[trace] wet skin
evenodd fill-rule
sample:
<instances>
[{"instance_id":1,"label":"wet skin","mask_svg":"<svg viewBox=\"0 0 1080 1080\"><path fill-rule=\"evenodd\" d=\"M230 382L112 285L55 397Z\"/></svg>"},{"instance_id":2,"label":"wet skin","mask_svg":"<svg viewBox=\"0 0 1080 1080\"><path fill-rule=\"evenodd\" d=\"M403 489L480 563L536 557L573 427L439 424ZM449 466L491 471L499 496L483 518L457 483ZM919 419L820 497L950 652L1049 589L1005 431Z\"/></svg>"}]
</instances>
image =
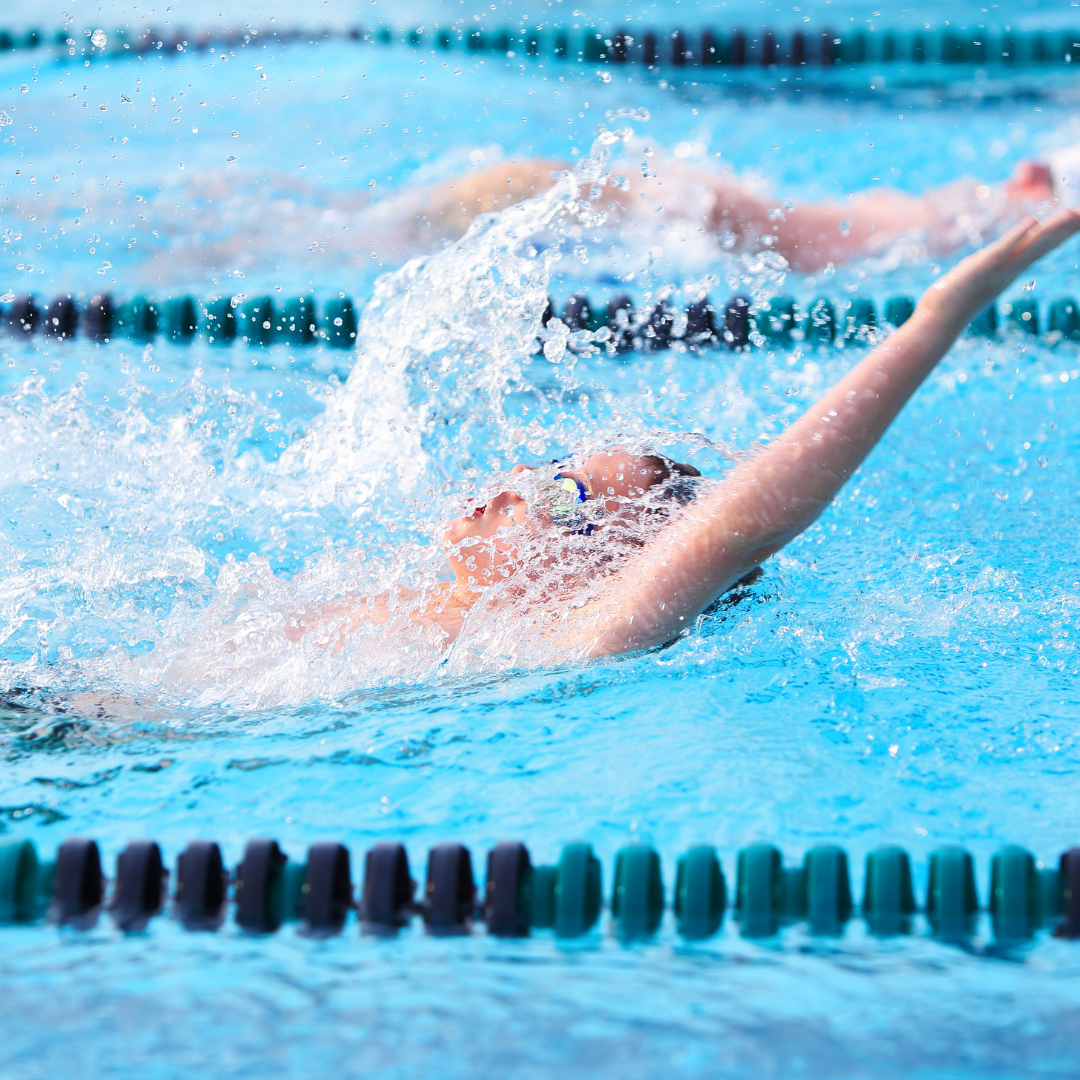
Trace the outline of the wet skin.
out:
<instances>
[{"instance_id":1,"label":"wet skin","mask_svg":"<svg viewBox=\"0 0 1080 1080\"><path fill-rule=\"evenodd\" d=\"M1049 167L1037 161L1021 160L1009 181L999 187L964 178L917 196L880 186L852 194L842 201L797 202L777 215L777 198L752 191L736 177L669 162L665 169L703 191L712 207L703 219L705 227L716 235L730 234L740 249L757 249L763 235L771 237L772 251L783 256L794 270L808 272L880 251L914 230L932 251L941 254L970 243L969 227L976 220L984 236L1017 219L1023 211L1055 198ZM496 164L433 188L425 215L439 221L450 233L462 232L477 214L503 208L552 187L555 173L569 168L556 162L534 159ZM652 198L666 203L661 178L635 178L629 191L607 188L598 202L618 215L631 214L646 206L653 213Z\"/></svg>"}]
</instances>

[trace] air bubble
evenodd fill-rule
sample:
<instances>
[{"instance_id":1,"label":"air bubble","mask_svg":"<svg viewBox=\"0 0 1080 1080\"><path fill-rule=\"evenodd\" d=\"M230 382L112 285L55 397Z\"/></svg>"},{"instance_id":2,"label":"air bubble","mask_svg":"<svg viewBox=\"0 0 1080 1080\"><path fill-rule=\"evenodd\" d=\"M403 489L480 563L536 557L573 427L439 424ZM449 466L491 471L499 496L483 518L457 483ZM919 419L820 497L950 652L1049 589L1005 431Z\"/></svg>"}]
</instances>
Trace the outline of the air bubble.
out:
<instances>
[{"instance_id":1,"label":"air bubble","mask_svg":"<svg viewBox=\"0 0 1080 1080\"><path fill-rule=\"evenodd\" d=\"M98 48L104 48L107 42L107 37L103 30L99 28L95 30L91 36L91 41L94 46Z\"/></svg>"}]
</instances>

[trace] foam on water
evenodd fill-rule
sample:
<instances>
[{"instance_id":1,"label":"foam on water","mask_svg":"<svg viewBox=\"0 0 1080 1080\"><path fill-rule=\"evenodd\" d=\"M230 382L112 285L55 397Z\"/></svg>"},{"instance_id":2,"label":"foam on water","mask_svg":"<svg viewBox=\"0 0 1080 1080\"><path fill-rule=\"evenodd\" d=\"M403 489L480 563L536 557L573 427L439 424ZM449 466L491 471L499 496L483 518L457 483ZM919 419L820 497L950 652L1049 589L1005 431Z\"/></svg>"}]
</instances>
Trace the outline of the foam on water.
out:
<instances>
[{"instance_id":1,"label":"foam on water","mask_svg":"<svg viewBox=\"0 0 1080 1080\"><path fill-rule=\"evenodd\" d=\"M460 511L462 496L489 494L518 482L499 471L519 458L626 443L669 442L680 434L649 429L670 417L679 394L660 407L647 392L638 411L589 407L577 365L615 357L607 333L569 332L557 319L541 334L552 260L561 258L565 241L580 247L582 228L601 229L606 215L595 207L607 186L610 148L633 135L628 129L600 133L590 154L546 192L499 213L480 216L461 240L380 277L360 323L351 374L320 392L321 415L288 444L274 408L229 386L211 390L198 366L150 418L140 405L149 392L135 370L156 369L150 345L120 369L128 378L115 392L123 406L91 405L78 382L52 400L33 377L0 404L12 432L8 499L36 498L44 481L46 509L24 505L15 528L54 528L63 539L30 557L14 535L9 541L5 640L26 636L27 608L51 596L51 618L39 621L34 655L3 661L4 688L74 689L86 685L118 695L149 695L199 708L216 705L250 708L338 697L357 688L543 662L520 647L520 614L527 597L495 618L479 610L468 622L494 624L464 637L447 665L445 637L410 620L416 603L392 600L392 619L384 627L366 623L331 650L346 611L329 618L325 634L287 637L291 616L344 595L344 606L405 586L428 593L446 575L440 523ZM365 550L338 550L331 544L306 570L285 581L262 554L240 563L229 553L215 577L199 537L224 523L271 541L298 518L365 537ZM770 259L770 278L782 277L782 260ZM711 445L705 436L688 434L699 450Z\"/></svg>"}]
</instances>

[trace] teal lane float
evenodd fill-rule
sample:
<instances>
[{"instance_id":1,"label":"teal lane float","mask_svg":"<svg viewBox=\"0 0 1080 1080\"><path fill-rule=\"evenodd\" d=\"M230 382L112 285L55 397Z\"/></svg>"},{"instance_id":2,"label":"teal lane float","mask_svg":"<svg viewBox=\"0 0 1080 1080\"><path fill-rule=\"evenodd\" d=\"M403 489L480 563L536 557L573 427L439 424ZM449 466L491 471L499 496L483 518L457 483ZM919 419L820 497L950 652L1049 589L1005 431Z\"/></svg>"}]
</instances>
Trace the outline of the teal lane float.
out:
<instances>
[{"instance_id":1,"label":"teal lane float","mask_svg":"<svg viewBox=\"0 0 1080 1080\"><path fill-rule=\"evenodd\" d=\"M237 927L252 934L270 934L292 921L307 935L339 934L354 909L362 930L389 935L419 917L432 935L467 935L482 921L493 936L520 937L544 929L565 940L582 939L596 931L604 906L603 868L590 843L566 844L555 866L535 866L522 842L501 842L487 853L485 886L478 886L469 849L458 843L438 844L428 854L424 887L418 897L405 848L399 843L378 843L365 854L362 889L355 896L349 849L330 841L311 845L303 861L291 861L274 839L249 840L239 863L230 872L217 843L196 840L179 854L174 875L168 872L159 844L147 840L129 843L118 856L114 878L107 882L98 845L89 838L64 840L52 861L41 861L31 840L0 844L0 924L48 922L88 930L106 911L122 931L140 930L166 910L189 930L213 930L223 926L231 907ZM786 866L778 847L760 842L738 851L732 915L745 939L765 939L796 923L818 938L839 937L857 915L873 936L890 937L916 933L920 911L930 934L945 941L970 939L985 909L995 941L1006 946L1030 941L1041 930L1069 940L1080 938L1080 846L1068 849L1051 868L1038 865L1032 852L1015 845L1004 846L991 859L985 908L980 902L973 856L961 847L943 847L930 853L923 906L918 904L910 855L898 846L879 847L866 855L862 903L856 902L847 852L836 844L811 847L798 865ZM660 929L667 907L661 858L651 846L637 843L617 851L608 908L613 932L624 943L652 939ZM703 844L678 857L671 903L677 933L686 941L704 941L720 932L729 902L725 875L717 849Z\"/></svg>"},{"instance_id":2,"label":"teal lane float","mask_svg":"<svg viewBox=\"0 0 1080 1080\"><path fill-rule=\"evenodd\" d=\"M821 71L841 70L870 64L919 71L940 67L1005 68L1070 66L1080 61L1080 28L1018 30L1006 24L941 29L843 28L839 24L785 29L762 26L603 26L584 18L568 26L493 28L431 25L404 27L350 27L341 31L262 28L187 30L165 27L63 29L53 32L0 30L0 52L49 46L61 63L76 57L87 62L152 54L163 55L296 42L312 43L336 37L362 44L408 47L419 50L493 54L521 61L531 58L572 63L715 70L790 68Z\"/></svg>"},{"instance_id":3,"label":"teal lane float","mask_svg":"<svg viewBox=\"0 0 1080 1080\"><path fill-rule=\"evenodd\" d=\"M229 345L238 339L254 347L281 343L293 346L325 345L348 349L355 344L358 321L353 301L341 293L325 302L319 315L313 296L289 297L279 308L269 295L241 300L231 297L215 297L203 302L185 295L158 300L141 294L119 304L109 293L86 298L61 295L45 306L33 295L17 297L12 303L0 307L0 324L11 337L24 338L39 333L64 340L79 336L102 342L118 338L149 342L160 336L183 345L202 335L210 344Z\"/></svg>"}]
</instances>

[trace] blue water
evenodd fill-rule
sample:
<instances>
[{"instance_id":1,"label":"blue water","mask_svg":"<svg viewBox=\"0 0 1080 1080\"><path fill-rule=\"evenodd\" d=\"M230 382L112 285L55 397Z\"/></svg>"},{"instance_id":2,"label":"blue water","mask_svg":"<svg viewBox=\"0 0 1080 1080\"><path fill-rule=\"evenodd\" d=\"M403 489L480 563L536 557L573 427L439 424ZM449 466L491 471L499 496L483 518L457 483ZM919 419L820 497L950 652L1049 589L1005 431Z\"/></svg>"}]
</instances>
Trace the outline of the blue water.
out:
<instances>
[{"instance_id":1,"label":"blue water","mask_svg":"<svg viewBox=\"0 0 1080 1080\"><path fill-rule=\"evenodd\" d=\"M5 245L3 286L18 292L268 293L373 296L358 353L308 349L2 341L5 468L0 484L0 604L4 838L30 836L46 857L70 834L97 837L109 871L128 839L158 839L170 866L190 838L215 838L235 865L248 837L275 836L294 859L320 838L349 844L356 874L366 847L384 838L405 842L417 878L430 845L453 838L470 846L477 867L494 841L521 837L538 863L554 862L565 840L587 838L603 859L607 895L615 850L638 839L661 851L669 899L676 856L699 841L717 845L731 886L737 847L766 838L794 862L815 842L843 843L860 897L865 852L895 842L912 852L921 898L931 849L958 842L974 851L984 901L989 857L1004 842L1023 842L1048 864L1077 839L1078 659L1076 346L1012 337L961 340L824 517L767 566L746 597L664 652L562 668L529 653L435 656L369 637L337 656L283 642L274 622L291 601L428 572L439 560L430 537L476 468L560 452L576 440L645 429L711 471L781 425L862 354L861 350L693 353L510 363L510 314L584 284L593 295L752 291L884 297L925 288L940 266L916 249L813 279L729 260L707 239L647 223L619 234L548 221L519 295L472 308L445 348L424 338L455 279L486 283L483 235L456 247L411 232L411 192L475 165L529 154L579 162L602 124L634 127L626 167L638 169L647 144L656 170L676 178L679 144L698 167L762 173L779 198L836 196L880 182L914 191L967 174L998 182L1022 156L1076 140L1075 91L1065 82L1037 96L988 98L972 81L946 93L858 88L803 95L766 81L755 94L562 67L419 54L334 43L170 61L65 67L20 54L0 61L15 147L4 146L3 226L23 235ZM854 922L840 939L813 939L797 926L765 944L742 940L733 925L700 947L681 944L669 915L655 941L624 947L603 926L582 942L427 939L417 924L393 941L361 937L353 920L339 939L187 934L165 917L126 939L105 919L91 932L3 928L3 1075L245 1075L548 1076L559 1067L602 1076L1074 1076L1080 951L1045 934L1015 951L994 950L984 925L968 951L916 936L878 942ZM1035 297L1080 292L1075 242L1035 268ZM414 295L400 265L432 250ZM408 545L405 568L377 556L392 541ZM512 447L507 416L529 437ZM461 372L438 369L456 348Z\"/></svg>"}]
</instances>

